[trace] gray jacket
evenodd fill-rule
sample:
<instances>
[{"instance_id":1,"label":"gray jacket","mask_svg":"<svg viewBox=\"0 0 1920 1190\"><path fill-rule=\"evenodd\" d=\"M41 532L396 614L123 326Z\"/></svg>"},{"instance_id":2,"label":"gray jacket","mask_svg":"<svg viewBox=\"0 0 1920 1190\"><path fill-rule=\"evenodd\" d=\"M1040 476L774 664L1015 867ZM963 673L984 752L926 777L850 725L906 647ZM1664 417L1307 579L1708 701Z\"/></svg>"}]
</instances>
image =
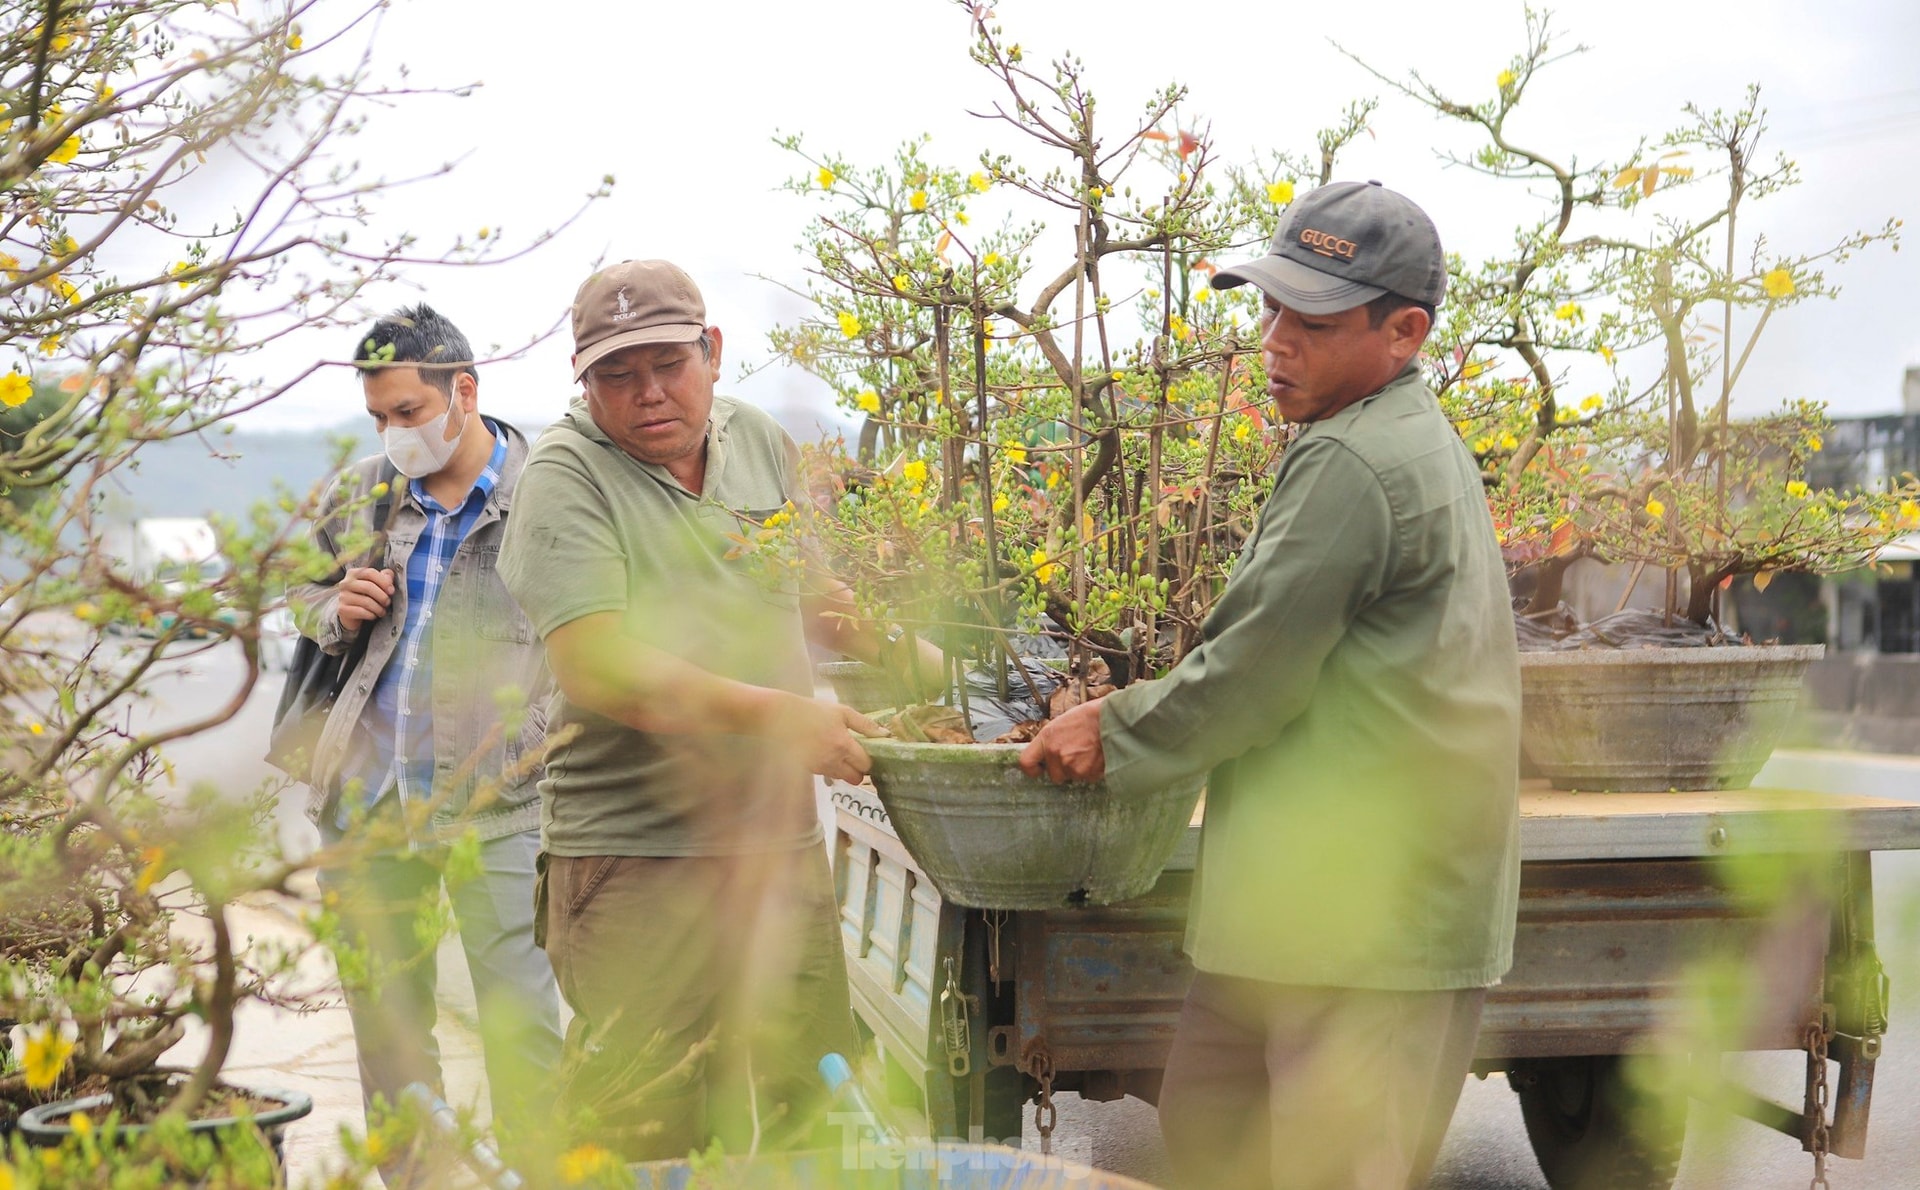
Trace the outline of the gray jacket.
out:
<instances>
[{"instance_id":1,"label":"gray jacket","mask_svg":"<svg viewBox=\"0 0 1920 1190\"><path fill-rule=\"evenodd\" d=\"M509 442L505 467L472 531L461 544L437 595L431 628L435 814L431 824L436 837L454 836L473 826L484 840L538 827L540 765L522 760L539 754L546 734L547 703L554 687L541 642L496 573L498 553L514 490L528 456L528 441L516 428L493 418ZM382 565L392 569L398 581L387 616L373 623L365 657L347 682L315 746L307 817L317 822L334 811L353 734L381 671L393 656L406 618L406 566L427 525L427 517L403 476L396 481L384 559L344 559L347 565ZM374 528L372 501L347 514L342 508L379 482L384 457L376 455L356 461L331 484L322 502L325 511L312 527L314 543L329 557L341 557L341 543L352 536L367 537ZM335 585L320 583L295 586L287 597L300 630L328 653L345 653L354 639L339 624ZM516 730L506 731L503 708L520 716Z\"/></svg>"}]
</instances>

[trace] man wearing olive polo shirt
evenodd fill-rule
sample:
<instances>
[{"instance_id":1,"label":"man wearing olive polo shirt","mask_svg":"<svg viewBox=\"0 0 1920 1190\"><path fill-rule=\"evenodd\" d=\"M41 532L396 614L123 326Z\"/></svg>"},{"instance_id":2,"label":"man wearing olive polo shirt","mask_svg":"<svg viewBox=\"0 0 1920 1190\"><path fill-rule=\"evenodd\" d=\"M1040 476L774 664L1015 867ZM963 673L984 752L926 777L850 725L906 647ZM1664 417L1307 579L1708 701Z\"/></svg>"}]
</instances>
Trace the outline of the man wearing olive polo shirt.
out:
<instances>
[{"instance_id":1,"label":"man wearing olive polo shirt","mask_svg":"<svg viewBox=\"0 0 1920 1190\"><path fill-rule=\"evenodd\" d=\"M851 1015L834 898L809 772L858 782L869 764L856 736L882 730L853 710L815 700L805 638L870 661L880 639L851 624L845 588L773 589L735 556L738 537L801 498L795 444L765 412L714 392L723 348L692 279L672 263L626 261L588 278L573 303L574 372L585 392L532 449L501 555L502 578L541 636L559 689L548 728L559 739L541 785L544 943L563 994L576 1013L566 1041L579 1072L566 1097L596 1139L630 1160L681 1157L717 1136L730 1153L777 1145L809 1127L823 1089L813 1067L825 1052L851 1049Z\"/></svg>"},{"instance_id":2,"label":"man wearing olive polo shirt","mask_svg":"<svg viewBox=\"0 0 1920 1190\"><path fill-rule=\"evenodd\" d=\"M1445 262L1433 223L1413 202L1376 184L1336 183L1301 197L1283 217L1268 256L1217 274L1215 287L1255 283L1265 294L1261 356L1280 416L1303 428L1280 461L1275 487L1196 648L1167 676L1083 705L1049 724L1023 753L1022 766L1057 780L1101 777L1118 798L1209 770L1206 812L1186 945L1196 969L1164 1077L1159 1114L1179 1187L1380 1190L1424 1185L1471 1059L1486 989L1510 968L1519 875L1517 793L1518 663L1505 575L1476 466L1420 377L1416 359L1445 289Z\"/></svg>"}]
</instances>

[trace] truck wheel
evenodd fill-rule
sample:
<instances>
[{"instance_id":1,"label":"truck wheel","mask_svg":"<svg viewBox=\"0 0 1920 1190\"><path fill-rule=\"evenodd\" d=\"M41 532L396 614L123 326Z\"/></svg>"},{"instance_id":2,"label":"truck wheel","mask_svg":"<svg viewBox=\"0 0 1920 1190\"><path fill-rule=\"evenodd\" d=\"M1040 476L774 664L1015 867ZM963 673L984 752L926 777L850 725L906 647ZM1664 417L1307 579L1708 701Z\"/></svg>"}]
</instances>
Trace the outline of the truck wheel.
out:
<instances>
[{"instance_id":1,"label":"truck wheel","mask_svg":"<svg viewBox=\"0 0 1920 1190\"><path fill-rule=\"evenodd\" d=\"M1516 1067L1510 1074L1533 1150L1552 1190L1669 1190L1677 1174L1683 1148L1688 1102L1684 1094L1650 1094L1629 1084L1624 1075L1624 1060L1617 1054L1539 1060Z\"/></svg>"}]
</instances>

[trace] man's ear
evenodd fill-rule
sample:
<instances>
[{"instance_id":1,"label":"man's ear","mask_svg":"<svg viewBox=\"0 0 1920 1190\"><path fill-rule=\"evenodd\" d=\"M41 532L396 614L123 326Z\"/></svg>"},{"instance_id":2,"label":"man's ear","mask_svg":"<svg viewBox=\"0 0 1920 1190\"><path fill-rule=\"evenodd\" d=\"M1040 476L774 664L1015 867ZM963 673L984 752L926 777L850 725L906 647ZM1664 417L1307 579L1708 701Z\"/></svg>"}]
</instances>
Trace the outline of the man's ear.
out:
<instances>
[{"instance_id":1,"label":"man's ear","mask_svg":"<svg viewBox=\"0 0 1920 1190\"><path fill-rule=\"evenodd\" d=\"M475 412L477 405L477 377L469 372L463 371L455 374L453 396L460 403L462 411L469 414Z\"/></svg>"},{"instance_id":2,"label":"man's ear","mask_svg":"<svg viewBox=\"0 0 1920 1190\"><path fill-rule=\"evenodd\" d=\"M705 332L710 341L710 355L707 361L711 368L715 379L719 380L722 357L723 335L718 326L708 326Z\"/></svg>"},{"instance_id":3,"label":"man's ear","mask_svg":"<svg viewBox=\"0 0 1920 1190\"><path fill-rule=\"evenodd\" d=\"M1387 320L1386 327L1389 337L1389 349L1402 367L1416 356L1431 331L1433 320L1425 309L1415 306L1403 306L1392 313Z\"/></svg>"}]
</instances>

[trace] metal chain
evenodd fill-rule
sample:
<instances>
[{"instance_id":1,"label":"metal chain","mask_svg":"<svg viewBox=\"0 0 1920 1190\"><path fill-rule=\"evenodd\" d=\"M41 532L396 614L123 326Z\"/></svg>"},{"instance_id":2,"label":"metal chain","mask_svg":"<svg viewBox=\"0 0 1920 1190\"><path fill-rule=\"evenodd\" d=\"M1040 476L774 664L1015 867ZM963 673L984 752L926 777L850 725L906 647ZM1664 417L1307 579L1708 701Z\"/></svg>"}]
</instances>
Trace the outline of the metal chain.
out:
<instances>
[{"instance_id":1,"label":"metal chain","mask_svg":"<svg viewBox=\"0 0 1920 1190\"><path fill-rule=\"evenodd\" d=\"M1036 1104L1034 1118L1035 1126L1041 1140L1041 1152L1044 1157L1052 1154L1051 1139L1057 1123L1057 1110L1052 1099L1054 1075L1054 1068L1050 1053L1043 1046L1031 1054L1032 1073L1039 1083L1040 1089Z\"/></svg>"},{"instance_id":2,"label":"metal chain","mask_svg":"<svg viewBox=\"0 0 1920 1190\"><path fill-rule=\"evenodd\" d=\"M1808 1081L1809 1146L1814 1160L1814 1170L1809 1190L1829 1190L1830 1184L1826 1173L1829 1139L1829 1111L1830 1093L1828 1081L1828 1033L1823 1013L1823 1019L1808 1026L1806 1040L1808 1059Z\"/></svg>"},{"instance_id":3,"label":"metal chain","mask_svg":"<svg viewBox=\"0 0 1920 1190\"><path fill-rule=\"evenodd\" d=\"M971 1073L970 1048L970 1010L974 998L962 991L958 983L954 957L945 958L946 982L940 996L942 1036L946 1052L949 1076L957 1078L966 1077Z\"/></svg>"},{"instance_id":4,"label":"metal chain","mask_svg":"<svg viewBox=\"0 0 1920 1190\"><path fill-rule=\"evenodd\" d=\"M1005 911L997 910L986 910L986 918L989 928L989 977L994 986L994 993L998 995L1002 978L1001 942L1003 928L1007 915Z\"/></svg>"}]
</instances>

